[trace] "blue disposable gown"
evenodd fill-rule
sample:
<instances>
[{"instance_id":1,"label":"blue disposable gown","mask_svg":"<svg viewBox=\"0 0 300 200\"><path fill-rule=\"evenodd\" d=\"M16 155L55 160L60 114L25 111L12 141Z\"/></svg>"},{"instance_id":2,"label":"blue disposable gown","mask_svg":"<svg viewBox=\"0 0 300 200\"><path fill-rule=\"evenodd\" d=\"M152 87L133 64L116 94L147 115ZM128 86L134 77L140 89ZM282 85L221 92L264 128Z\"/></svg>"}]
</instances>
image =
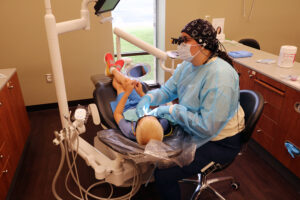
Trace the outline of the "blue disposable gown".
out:
<instances>
[{"instance_id":1,"label":"blue disposable gown","mask_svg":"<svg viewBox=\"0 0 300 200\"><path fill-rule=\"evenodd\" d=\"M191 63L185 61L178 65L174 73L168 81L159 89L149 91L148 94L152 94L153 98L151 102L152 106L160 105L171 101L178 98L180 104L175 104L172 111L171 116L184 130L186 132L192 135L198 147L210 140L219 134L229 120L233 117L239 106L239 77L233 67L221 58L218 58L213 61L200 66L195 66Z\"/></svg>"}]
</instances>

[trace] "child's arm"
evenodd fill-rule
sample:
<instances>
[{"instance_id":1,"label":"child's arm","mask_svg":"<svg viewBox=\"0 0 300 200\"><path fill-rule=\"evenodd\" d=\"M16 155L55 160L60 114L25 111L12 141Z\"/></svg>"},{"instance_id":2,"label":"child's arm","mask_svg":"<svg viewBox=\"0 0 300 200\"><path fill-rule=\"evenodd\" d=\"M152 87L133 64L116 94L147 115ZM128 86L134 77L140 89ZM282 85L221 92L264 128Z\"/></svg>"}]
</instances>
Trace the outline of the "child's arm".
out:
<instances>
[{"instance_id":1,"label":"child's arm","mask_svg":"<svg viewBox=\"0 0 300 200\"><path fill-rule=\"evenodd\" d=\"M130 80L127 81L126 80L124 86L125 90L124 95L123 95L116 108L114 114L114 118L117 124L119 124L119 121L124 118L123 115L123 111L127 100L129 95L130 95L134 87L134 83Z\"/></svg>"}]
</instances>

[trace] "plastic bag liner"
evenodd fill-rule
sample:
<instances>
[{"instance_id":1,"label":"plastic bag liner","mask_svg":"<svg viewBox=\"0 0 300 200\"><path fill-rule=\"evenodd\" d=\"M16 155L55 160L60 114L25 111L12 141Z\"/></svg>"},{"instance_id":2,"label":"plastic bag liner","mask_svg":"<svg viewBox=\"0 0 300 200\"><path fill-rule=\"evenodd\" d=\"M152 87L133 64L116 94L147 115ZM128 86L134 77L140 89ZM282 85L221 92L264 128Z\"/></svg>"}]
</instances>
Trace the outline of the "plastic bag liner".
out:
<instances>
[{"instance_id":1,"label":"plastic bag liner","mask_svg":"<svg viewBox=\"0 0 300 200\"><path fill-rule=\"evenodd\" d=\"M122 134L120 130L112 129L101 130L97 133L98 139L111 148L115 151L124 155L124 158L133 159L136 163L147 162L152 162L156 164L160 168L166 168L171 167L177 165L181 167L190 164L194 160L194 156L196 149L196 144L192 140L191 136L183 131L179 126L176 126L173 131L173 134L170 136L164 137L163 141L150 140L147 145L140 145L135 141L130 140Z\"/></svg>"}]
</instances>

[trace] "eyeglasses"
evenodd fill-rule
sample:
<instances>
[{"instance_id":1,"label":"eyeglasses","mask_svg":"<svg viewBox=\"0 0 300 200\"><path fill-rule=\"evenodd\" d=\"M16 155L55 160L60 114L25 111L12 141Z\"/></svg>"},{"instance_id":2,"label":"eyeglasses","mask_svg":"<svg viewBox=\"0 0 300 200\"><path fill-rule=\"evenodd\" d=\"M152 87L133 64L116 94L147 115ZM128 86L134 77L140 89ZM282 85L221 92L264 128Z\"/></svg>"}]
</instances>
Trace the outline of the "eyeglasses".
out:
<instances>
[{"instance_id":1,"label":"eyeglasses","mask_svg":"<svg viewBox=\"0 0 300 200\"><path fill-rule=\"evenodd\" d=\"M183 36L181 36L177 38L171 38L171 43L174 44L180 45L181 43L185 42L185 43L192 39L193 38L189 38L185 36L181 37Z\"/></svg>"}]
</instances>

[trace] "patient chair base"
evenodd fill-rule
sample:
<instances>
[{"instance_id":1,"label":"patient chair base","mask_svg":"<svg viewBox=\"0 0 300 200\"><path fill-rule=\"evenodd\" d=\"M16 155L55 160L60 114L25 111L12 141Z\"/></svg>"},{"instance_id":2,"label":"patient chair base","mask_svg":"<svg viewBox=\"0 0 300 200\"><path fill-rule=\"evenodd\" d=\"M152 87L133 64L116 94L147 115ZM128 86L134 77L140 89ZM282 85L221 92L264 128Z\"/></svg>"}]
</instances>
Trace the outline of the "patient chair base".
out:
<instances>
[{"instance_id":1,"label":"patient chair base","mask_svg":"<svg viewBox=\"0 0 300 200\"><path fill-rule=\"evenodd\" d=\"M153 172L155 167L153 163L143 162L139 162L139 160L131 160L127 158L127 156L115 151L110 148L96 137L94 139L94 144L95 148L102 152L109 160L117 165L120 170L121 171L107 173L107 176L105 177L105 181L119 187L127 187L132 185L133 178L135 173L136 173L134 168L137 168L139 175L141 185L142 184L154 181Z\"/></svg>"}]
</instances>

